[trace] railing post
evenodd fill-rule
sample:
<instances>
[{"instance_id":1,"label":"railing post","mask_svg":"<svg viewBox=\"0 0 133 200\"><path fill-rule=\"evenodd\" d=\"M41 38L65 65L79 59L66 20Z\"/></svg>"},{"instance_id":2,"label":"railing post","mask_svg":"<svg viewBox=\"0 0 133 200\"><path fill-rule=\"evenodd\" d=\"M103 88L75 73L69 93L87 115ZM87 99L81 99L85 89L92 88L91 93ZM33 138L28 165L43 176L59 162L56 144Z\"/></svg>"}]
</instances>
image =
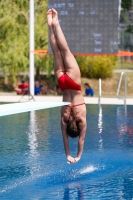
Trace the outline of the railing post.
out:
<instances>
[{"instance_id":1,"label":"railing post","mask_svg":"<svg viewBox=\"0 0 133 200\"><path fill-rule=\"evenodd\" d=\"M119 93L122 79L123 75L124 75L125 78L124 83L124 97L123 97L125 109L125 113L127 112L126 109L127 111L126 106L127 90L127 81L126 72L122 72L120 78L117 91L116 97L119 98Z\"/></svg>"},{"instance_id":2,"label":"railing post","mask_svg":"<svg viewBox=\"0 0 133 200\"><path fill-rule=\"evenodd\" d=\"M100 107L101 101L101 78L99 78L99 96L98 103Z\"/></svg>"},{"instance_id":3,"label":"railing post","mask_svg":"<svg viewBox=\"0 0 133 200\"><path fill-rule=\"evenodd\" d=\"M125 80L124 87L125 87L124 94L124 98L125 96L124 100L125 99L124 101L126 106L126 104L127 92L127 81L126 72L125 75Z\"/></svg>"}]
</instances>

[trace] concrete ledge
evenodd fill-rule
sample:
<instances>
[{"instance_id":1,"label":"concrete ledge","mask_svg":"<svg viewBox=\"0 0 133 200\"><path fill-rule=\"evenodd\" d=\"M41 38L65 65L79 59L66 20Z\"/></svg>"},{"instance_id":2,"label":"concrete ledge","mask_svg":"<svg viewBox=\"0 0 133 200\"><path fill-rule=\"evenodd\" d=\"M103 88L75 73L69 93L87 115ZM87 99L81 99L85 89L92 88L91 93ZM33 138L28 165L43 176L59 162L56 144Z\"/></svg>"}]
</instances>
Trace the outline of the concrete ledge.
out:
<instances>
[{"instance_id":1,"label":"concrete ledge","mask_svg":"<svg viewBox=\"0 0 133 200\"><path fill-rule=\"evenodd\" d=\"M123 99L113 98L101 98L100 100L100 104L104 104L117 105L124 105L124 100ZM89 104L98 104L99 103L99 99L98 98L94 98L94 101L92 97L92 99L86 99L85 97L85 102ZM130 98L126 99L126 104L129 105L133 105L133 99L128 99Z\"/></svg>"},{"instance_id":2,"label":"concrete ledge","mask_svg":"<svg viewBox=\"0 0 133 200\"><path fill-rule=\"evenodd\" d=\"M34 96L35 101L40 102L61 102L62 100L62 96ZM121 99L113 98L103 98L101 97L100 103L102 104L106 104L123 105L124 103L125 102ZM1 96L0 94L0 102L6 102L4 103L15 102L19 102L19 101L21 97L22 96L14 96L16 95L9 96L11 95L5 96ZM86 104L98 104L98 97L84 97ZM126 101L127 105L133 105L133 99L126 98L128 99ZM28 97L29 96L25 96L21 99L21 103L22 102L30 101Z\"/></svg>"}]
</instances>

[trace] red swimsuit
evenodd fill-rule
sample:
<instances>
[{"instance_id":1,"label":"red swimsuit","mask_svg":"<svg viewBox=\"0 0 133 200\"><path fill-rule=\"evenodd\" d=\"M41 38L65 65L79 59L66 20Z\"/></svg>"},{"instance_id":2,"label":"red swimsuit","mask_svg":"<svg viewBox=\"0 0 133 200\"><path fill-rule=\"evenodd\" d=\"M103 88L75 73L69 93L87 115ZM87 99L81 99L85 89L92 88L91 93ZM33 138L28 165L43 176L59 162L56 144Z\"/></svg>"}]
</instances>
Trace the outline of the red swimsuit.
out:
<instances>
[{"instance_id":1,"label":"red swimsuit","mask_svg":"<svg viewBox=\"0 0 133 200\"><path fill-rule=\"evenodd\" d=\"M70 89L73 90L80 90L81 92L81 86L80 86L73 81L65 72L63 75L62 74L58 80L58 85L62 91ZM85 102L83 102L83 103L70 106L66 106L72 109L74 107L79 106L85 104Z\"/></svg>"},{"instance_id":2,"label":"red swimsuit","mask_svg":"<svg viewBox=\"0 0 133 200\"><path fill-rule=\"evenodd\" d=\"M70 89L73 90L80 90L81 92L81 86L80 86L73 81L65 72L63 75L62 74L58 80L58 85L62 91Z\"/></svg>"}]
</instances>

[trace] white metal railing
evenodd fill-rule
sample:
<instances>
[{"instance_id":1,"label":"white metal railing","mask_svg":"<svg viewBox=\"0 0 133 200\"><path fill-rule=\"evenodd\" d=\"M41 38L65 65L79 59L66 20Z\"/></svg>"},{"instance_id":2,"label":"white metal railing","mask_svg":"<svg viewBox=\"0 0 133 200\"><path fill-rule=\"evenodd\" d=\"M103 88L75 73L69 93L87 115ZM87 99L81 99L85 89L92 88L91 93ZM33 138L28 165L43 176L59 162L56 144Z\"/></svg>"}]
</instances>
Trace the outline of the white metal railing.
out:
<instances>
[{"instance_id":1,"label":"white metal railing","mask_svg":"<svg viewBox=\"0 0 133 200\"><path fill-rule=\"evenodd\" d=\"M101 78L99 78L99 94L98 103L100 107L101 104Z\"/></svg>"},{"instance_id":2,"label":"white metal railing","mask_svg":"<svg viewBox=\"0 0 133 200\"><path fill-rule=\"evenodd\" d=\"M126 72L122 72L120 78L117 91L116 97L119 98L119 93L122 79L123 76L123 74L125 78L124 83L124 97L122 98L124 101L125 106L126 105L127 91L127 81Z\"/></svg>"}]
</instances>

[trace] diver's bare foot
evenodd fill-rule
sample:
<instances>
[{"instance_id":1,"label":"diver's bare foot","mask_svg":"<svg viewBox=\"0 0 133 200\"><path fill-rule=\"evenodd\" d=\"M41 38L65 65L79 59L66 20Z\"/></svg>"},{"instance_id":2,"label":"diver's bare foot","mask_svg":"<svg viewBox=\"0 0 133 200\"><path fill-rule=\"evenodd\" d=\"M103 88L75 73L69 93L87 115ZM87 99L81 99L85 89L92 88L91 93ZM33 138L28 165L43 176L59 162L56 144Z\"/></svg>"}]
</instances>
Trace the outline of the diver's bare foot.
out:
<instances>
[{"instance_id":1,"label":"diver's bare foot","mask_svg":"<svg viewBox=\"0 0 133 200\"><path fill-rule=\"evenodd\" d=\"M52 7L52 19L53 17L52 22L53 27L54 26L58 24L59 23L58 18L58 12L54 9Z\"/></svg>"},{"instance_id":2,"label":"diver's bare foot","mask_svg":"<svg viewBox=\"0 0 133 200\"><path fill-rule=\"evenodd\" d=\"M47 17L48 25L51 26L52 24L52 9L49 9L46 15L47 15Z\"/></svg>"}]
</instances>

